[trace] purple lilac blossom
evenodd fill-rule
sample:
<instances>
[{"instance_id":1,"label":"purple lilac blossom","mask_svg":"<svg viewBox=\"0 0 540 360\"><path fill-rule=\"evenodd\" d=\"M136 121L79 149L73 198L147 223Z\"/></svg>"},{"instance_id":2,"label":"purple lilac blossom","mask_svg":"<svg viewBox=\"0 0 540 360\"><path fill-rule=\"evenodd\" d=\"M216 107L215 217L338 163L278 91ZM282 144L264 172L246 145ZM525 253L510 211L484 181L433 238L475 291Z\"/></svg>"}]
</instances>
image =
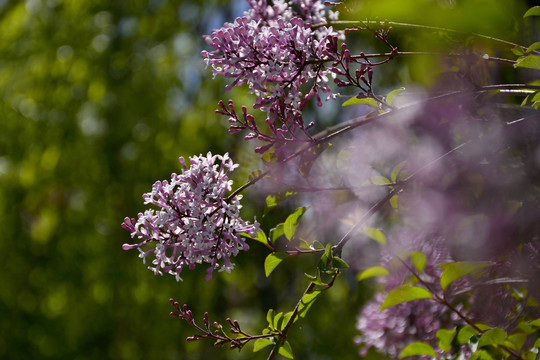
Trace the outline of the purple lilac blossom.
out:
<instances>
[{"instance_id":1,"label":"purple lilac blossom","mask_svg":"<svg viewBox=\"0 0 540 360\"><path fill-rule=\"evenodd\" d=\"M140 243L123 245L123 250L138 249L144 263L149 255L154 257L149 268L157 274L168 273L175 276L178 281L182 280L180 274L184 266L194 270L195 264L208 263L207 280L211 278L213 271L218 268L229 272L235 265L229 260L232 255L237 255L239 251L250 249L240 233L255 234L259 225L255 220L254 225L244 220L239 216L241 195L236 195L231 198L225 198L225 193L231 190L232 182L227 175L237 167L227 154L222 156L210 154L190 157L191 166L188 168L183 157L178 158L183 168L181 174L172 174L170 182L166 180L156 182L152 187L152 191L143 195L144 203L156 205L160 210L150 209L138 214L138 219L125 218L122 226L131 232L131 237L138 239Z\"/></svg>"},{"instance_id":2,"label":"purple lilac blossom","mask_svg":"<svg viewBox=\"0 0 540 360\"><path fill-rule=\"evenodd\" d=\"M289 2L276 0L270 6L266 0L247 0L252 8L232 23L225 23L221 29L215 30L205 39L215 50L201 52L206 64L212 67L214 77L218 75L233 79L232 83L227 85L227 89L246 83L252 93L257 96L254 108L259 108L267 113L267 123L272 133L282 137L304 127L301 112L309 99L315 95L321 105L319 90L331 98L335 96L327 83L336 77L335 69L324 65L324 61L335 60L333 53L337 52L337 38L344 38L344 33L324 25L330 20L337 20L338 12L326 11L323 3L316 0L293 0ZM313 80L314 84L306 94L300 89L304 85Z\"/></svg>"},{"instance_id":3,"label":"purple lilac blossom","mask_svg":"<svg viewBox=\"0 0 540 360\"><path fill-rule=\"evenodd\" d=\"M417 300L399 304L383 310L379 310L389 291L401 285L412 276L408 270L398 262L396 267L396 255L402 256L412 251L422 251L426 256L426 266L420 277L434 289L438 288L438 281L442 271L438 265L452 260L442 238L435 237L429 240L429 237L415 236L401 230L400 239L391 245L392 253L383 253L381 264L389 270L391 274L381 280L384 291L376 293L374 297L363 307L358 317L356 326L361 334L354 339L357 344L362 345L360 355L365 356L370 348L374 349L393 358L397 358L405 346L416 341L424 341L435 347L437 345L436 332L440 329L449 329L460 323L459 317L444 305L429 299ZM455 306L461 310L463 305L459 304Z\"/></svg>"}]
</instances>

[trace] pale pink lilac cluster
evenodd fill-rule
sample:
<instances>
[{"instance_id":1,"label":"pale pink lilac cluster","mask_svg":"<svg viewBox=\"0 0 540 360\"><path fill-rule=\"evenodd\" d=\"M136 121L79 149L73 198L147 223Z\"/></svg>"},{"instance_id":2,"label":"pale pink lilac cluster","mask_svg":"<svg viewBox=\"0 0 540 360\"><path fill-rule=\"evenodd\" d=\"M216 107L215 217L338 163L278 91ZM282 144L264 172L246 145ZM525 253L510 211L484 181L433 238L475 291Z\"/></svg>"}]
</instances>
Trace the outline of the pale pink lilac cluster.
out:
<instances>
[{"instance_id":1,"label":"pale pink lilac cluster","mask_svg":"<svg viewBox=\"0 0 540 360\"><path fill-rule=\"evenodd\" d=\"M215 50L201 52L206 64L212 67L214 77L218 75L233 79L226 89L246 83L251 91L257 96L254 106L267 113L266 122L273 134L279 138L294 136L295 130L306 130L301 113L310 98L315 96L321 106L319 91L327 94L327 98L335 97L328 82L336 77L336 70L331 66L326 66L324 61L335 61L338 53L337 38L344 38L344 33L325 25L328 21L337 19L338 13L327 9L324 3L317 0L274 0L271 6L267 0L248 0L251 9L232 23L225 23L223 27L214 31L204 38ZM245 128L256 130L231 117L230 121L234 123L230 132L238 131ZM247 139L257 137L261 132L256 131L248 135ZM307 91L301 88L309 82Z\"/></svg>"},{"instance_id":2,"label":"pale pink lilac cluster","mask_svg":"<svg viewBox=\"0 0 540 360\"><path fill-rule=\"evenodd\" d=\"M385 291L376 293L374 297L363 307L357 318L356 328L361 332L355 339L355 343L361 345L360 354L365 357L370 348L374 349L393 358L397 358L405 346L416 341L424 341L437 348L436 332L440 329L450 329L461 323L459 317L444 305L429 299L417 300L396 305L380 311L380 307L386 298L387 292L404 283L411 274L403 265L392 268L391 264L396 262L396 252L405 254L411 251L422 251L426 256L426 266L421 275L423 281L431 284L436 289L442 271L438 266L451 259L442 239L436 238L430 240L412 237L408 244L403 242L391 245L395 252L391 254L384 254L381 264L390 270L390 275L382 279L381 283ZM462 308L462 304L455 304L458 309ZM402 239L407 237L402 235Z\"/></svg>"},{"instance_id":3,"label":"pale pink lilac cluster","mask_svg":"<svg viewBox=\"0 0 540 360\"><path fill-rule=\"evenodd\" d=\"M253 225L239 217L241 195L236 195L231 198L224 196L231 190L232 182L228 176L237 166L228 155L213 155L209 152L206 156L190 156L191 167L186 166L184 158L179 158L182 168L182 174L172 174L170 182L166 180L156 182L152 187L152 191L143 195L144 203L156 205L158 210L150 209L138 214L138 219L125 218L122 226L131 232L131 237L141 242L134 244L123 244L123 250L138 249L145 264L148 256L153 257L150 268L157 274L168 273L174 275L177 280L181 280L180 273L185 266L193 270L197 264L206 263L210 265L206 272L208 281L215 269L230 271L234 266L229 257L237 255L240 250L248 250L248 246L241 235L243 232L254 236L259 226L255 219Z\"/></svg>"}]
</instances>

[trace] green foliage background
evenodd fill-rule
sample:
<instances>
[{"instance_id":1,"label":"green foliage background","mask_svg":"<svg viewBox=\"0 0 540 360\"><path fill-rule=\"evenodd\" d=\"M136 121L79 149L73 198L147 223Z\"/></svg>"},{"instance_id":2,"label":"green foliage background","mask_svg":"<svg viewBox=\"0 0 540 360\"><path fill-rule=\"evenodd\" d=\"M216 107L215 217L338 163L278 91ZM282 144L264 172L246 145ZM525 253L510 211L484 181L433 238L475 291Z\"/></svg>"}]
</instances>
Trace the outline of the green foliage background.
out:
<instances>
[{"instance_id":1,"label":"green foliage background","mask_svg":"<svg viewBox=\"0 0 540 360\"><path fill-rule=\"evenodd\" d=\"M237 270L230 274L216 274L211 282L204 282L204 268L184 273L184 283L177 283L172 276L157 277L145 268L135 252L123 252L121 244L129 241L129 234L119 226L123 218L144 210L141 194L150 190L152 183L179 170L177 157L209 152L232 152L239 158L244 150L227 133L225 121L213 113L218 100L232 96L223 94L223 82L212 79L199 55L204 45L200 36L239 14L244 2L163 0L135 1L82 0L78 1L49 0L0 1L0 359L195 359L266 358L266 351L253 355L248 347L240 353L214 348L207 342L185 343L185 338L193 333L185 323L168 317L170 297L189 304L198 319L208 310L212 321L235 317L246 330L256 332L263 328L266 310L272 306L278 311L290 311L308 283L302 272L311 270L318 260L310 257L300 264L288 260L266 280L262 264L267 251L255 242L251 251L237 257ZM291 331L291 343L297 359L353 359L358 357L352 338L356 311L368 292L356 283L353 276L345 277L310 310L318 314ZM287 214L277 211L265 220L270 225L283 220ZM248 206L245 212L252 215L262 213Z\"/></svg>"}]
</instances>

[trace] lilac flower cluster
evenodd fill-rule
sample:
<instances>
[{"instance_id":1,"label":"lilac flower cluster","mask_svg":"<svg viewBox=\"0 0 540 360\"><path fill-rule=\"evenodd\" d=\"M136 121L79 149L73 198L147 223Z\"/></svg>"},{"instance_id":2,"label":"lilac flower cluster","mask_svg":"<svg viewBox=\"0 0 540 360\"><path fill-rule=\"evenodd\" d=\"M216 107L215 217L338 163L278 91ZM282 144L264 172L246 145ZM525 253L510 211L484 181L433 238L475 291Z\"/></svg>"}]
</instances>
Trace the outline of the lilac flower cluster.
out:
<instances>
[{"instance_id":1,"label":"lilac flower cluster","mask_svg":"<svg viewBox=\"0 0 540 360\"><path fill-rule=\"evenodd\" d=\"M234 79L232 83L227 85L227 89L246 83L252 93L257 96L254 106L267 113L266 122L274 135L281 137L294 134L297 129L305 130L301 112L309 99L315 95L321 105L319 90L327 94L329 99L335 97L327 83L337 75L333 67L324 65L324 61L336 61L337 39L344 37L344 33L325 25L328 21L337 19L337 12L325 10L325 4L317 0L274 0L270 6L266 0L247 0L252 8L232 23L227 23L220 29L215 30L204 39L215 49L201 53L207 65L211 66L214 74ZM246 138L254 138L261 133L232 117L231 133L246 128L256 131L249 134ZM312 80L315 84L305 94L301 87Z\"/></svg>"},{"instance_id":2,"label":"lilac flower cluster","mask_svg":"<svg viewBox=\"0 0 540 360\"><path fill-rule=\"evenodd\" d=\"M156 205L160 210L150 209L138 214L138 219L125 218L122 226L131 232L131 237L143 240L136 244L123 244L123 250L138 249L144 262L149 255L153 255L151 270L158 274L168 273L176 276L176 280L182 280L180 274L184 266L193 269L197 263L209 263L206 280L210 279L215 269L230 271L234 266L229 259L233 255L237 255L240 250L248 250L248 246L240 233L255 234L259 223L250 224L239 216L241 194L229 198L225 197L226 192L231 190L232 182L228 176L237 166L226 154L222 156L209 153L205 156L190 156L191 167L187 167L184 158L180 157L179 160L183 168L180 175L172 174L170 181L158 181L152 186L152 191L143 195L146 204Z\"/></svg>"},{"instance_id":3,"label":"lilac flower cluster","mask_svg":"<svg viewBox=\"0 0 540 360\"><path fill-rule=\"evenodd\" d=\"M381 281L385 291L379 292L363 307L357 319L357 328L361 334L354 339L356 343L363 346L359 352L363 357L371 347L396 359L405 346L415 341L423 341L437 346L436 332L442 328L451 328L460 322L459 317L444 305L432 300L417 300L396 305L381 311L379 310L389 291L405 282L410 273L403 265L392 267L392 262L396 260L394 254L383 254L382 265L390 270L390 275ZM426 266L421 275L423 281L432 284L435 289L442 270L437 265L449 261L450 257L442 239L436 238L430 241L417 237L412 237L409 243L394 244L393 248L401 248L396 252L422 251L426 256ZM456 305L461 310L462 305Z\"/></svg>"}]
</instances>

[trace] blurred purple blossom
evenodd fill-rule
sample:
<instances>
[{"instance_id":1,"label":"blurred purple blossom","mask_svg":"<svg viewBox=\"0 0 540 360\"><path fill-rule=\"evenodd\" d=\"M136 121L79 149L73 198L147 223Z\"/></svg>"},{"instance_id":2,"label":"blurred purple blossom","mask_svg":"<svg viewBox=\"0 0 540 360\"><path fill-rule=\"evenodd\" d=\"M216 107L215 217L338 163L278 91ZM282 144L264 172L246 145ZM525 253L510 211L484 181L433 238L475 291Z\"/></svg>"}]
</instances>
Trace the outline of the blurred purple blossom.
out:
<instances>
[{"instance_id":1,"label":"blurred purple blossom","mask_svg":"<svg viewBox=\"0 0 540 360\"><path fill-rule=\"evenodd\" d=\"M152 191L143 195L146 204L156 205L160 210L150 209L138 214L138 219L125 218L122 226L131 232L131 237L142 241L140 243L123 245L123 250L138 249L145 263L147 256L154 255L150 268L157 274L169 273L175 276L177 280L181 280L180 274L184 266L194 270L195 264L208 263L207 280L211 278L214 269L230 271L234 265L230 260L231 255L237 255L240 250L248 250L248 246L240 234L245 233L254 235L259 223L250 224L239 216L241 195L236 195L231 198L225 198L225 193L231 190L232 181L228 176L237 166L226 154L222 156L209 153L205 156L190 156L191 167L187 167L184 158L178 158L183 167L181 175L171 174L171 181L158 181L152 186Z\"/></svg>"}]
</instances>

